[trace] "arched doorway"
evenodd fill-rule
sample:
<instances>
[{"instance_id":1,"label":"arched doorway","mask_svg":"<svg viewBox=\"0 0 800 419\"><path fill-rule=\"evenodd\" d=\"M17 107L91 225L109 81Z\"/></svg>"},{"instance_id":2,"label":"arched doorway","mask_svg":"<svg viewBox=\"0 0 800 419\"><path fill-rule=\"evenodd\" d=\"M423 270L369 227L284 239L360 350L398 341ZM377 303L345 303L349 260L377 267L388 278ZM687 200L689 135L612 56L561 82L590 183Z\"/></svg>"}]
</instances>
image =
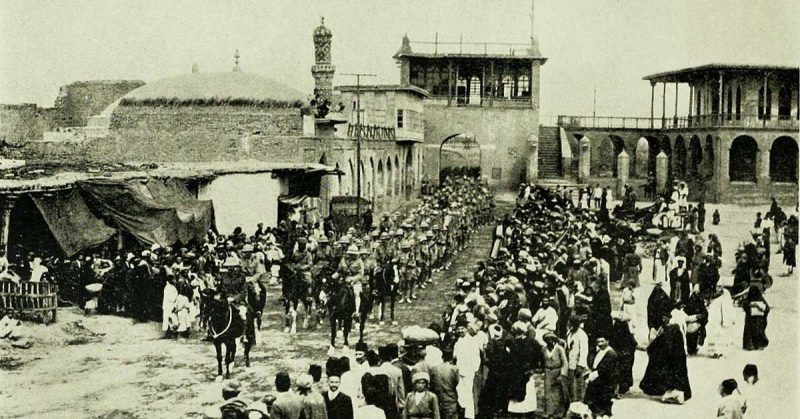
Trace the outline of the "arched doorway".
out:
<instances>
[{"instance_id":1,"label":"arched doorway","mask_svg":"<svg viewBox=\"0 0 800 419\"><path fill-rule=\"evenodd\" d=\"M341 179L342 177L340 165L338 162L335 164L335 168L337 172L334 183L333 188L333 195L342 195Z\"/></svg>"},{"instance_id":2,"label":"arched doorway","mask_svg":"<svg viewBox=\"0 0 800 419\"><path fill-rule=\"evenodd\" d=\"M687 152L685 142L683 138L679 136L675 141L674 156L674 165L675 163L674 171L675 177L679 179L686 179L687 175Z\"/></svg>"},{"instance_id":3,"label":"arched doorway","mask_svg":"<svg viewBox=\"0 0 800 419\"><path fill-rule=\"evenodd\" d=\"M377 188L376 179L376 171L374 163L374 159L370 156L369 163L369 180L370 178L369 184L370 186L368 187L369 191L369 195L374 204L377 192L376 190Z\"/></svg>"},{"instance_id":4,"label":"arched doorway","mask_svg":"<svg viewBox=\"0 0 800 419\"><path fill-rule=\"evenodd\" d=\"M359 162L360 188L361 197L370 197L369 192L367 189L367 184L368 184L366 176L363 160Z\"/></svg>"},{"instance_id":5,"label":"arched doorway","mask_svg":"<svg viewBox=\"0 0 800 419\"><path fill-rule=\"evenodd\" d=\"M394 160L395 173L394 186L394 191L395 195L401 195L402 176L402 172L398 157L399 156L395 155Z\"/></svg>"},{"instance_id":6,"label":"arched doorway","mask_svg":"<svg viewBox=\"0 0 800 419\"><path fill-rule=\"evenodd\" d=\"M415 187L415 183L416 179L413 156L413 149L409 149L406 154L406 161L405 165L406 171L406 182L405 186L406 198L410 197Z\"/></svg>"},{"instance_id":7,"label":"arched doorway","mask_svg":"<svg viewBox=\"0 0 800 419\"><path fill-rule=\"evenodd\" d=\"M660 153L661 149L661 144L657 138L649 136L644 138L646 138L648 145L648 163L647 176L655 178L656 157Z\"/></svg>"},{"instance_id":8,"label":"arched doorway","mask_svg":"<svg viewBox=\"0 0 800 419\"><path fill-rule=\"evenodd\" d=\"M689 157L687 177L689 179L695 179L699 178L700 168L702 161L702 150L700 140L697 136L693 136L690 140L689 149Z\"/></svg>"},{"instance_id":9,"label":"arched doorway","mask_svg":"<svg viewBox=\"0 0 800 419\"><path fill-rule=\"evenodd\" d=\"M667 157L667 178L670 183L674 179L673 168L673 160L671 143L669 137L663 137L661 141L661 149Z\"/></svg>"},{"instance_id":10,"label":"arched doorway","mask_svg":"<svg viewBox=\"0 0 800 419\"><path fill-rule=\"evenodd\" d=\"M710 135L706 137L703 153L703 157L700 172L700 178L703 180L707 180L713 178L714 174L715 155L714 148L714 141Z\"/></svg>"},{"instance_id":11,"label":"arched doorway","mask_svg":"<svg viewBox=\"0 0 800 419\"><path fill-rule=\"evenodd\" d=\"M773 142L770 153L770 159L769 170L770 180L774 182L787 182L798 183L798 144L794 138L787 136L783 136L778 138Z\"/></svg>"},{"instance_id":12,"label":"arched doorway","mask_svg":"<svg viewBox=\"0 0 800 419\"><path fill-rule=\"evenodd\" d=\"M349 170L348 175L350 178L349 186L350 186L348 195L354 195L356 190L356 174L354 165L351 159L348 162L349 166Z\"/></svg>"},{"instance_id":13,"label":"arched doorway","mask_svg":"<svg viewBox=\"0 0 800 419\"><path fill-rule=\"evenodd\" d=\"M386 181L387 179L386 188L386 196L389 197L393 196L394 192L394 181L391 158L387 158L386 171Z\"/></svg>"},{"instance_id":14,"label":"arched doorway","mask_svg":"<svg viewBox=\"0 0 800 419\"><path fill-rule=\"evenodd\" d=\"M600 177L610 177L614 175L616 171L614 170L615 163L614 146L611 138L607 136L601 142L597 150L598 152L590 156L593 161L592 167L594 171L593 175Z\"/></svg>"},{"instance_id":15,"label":"arched doorway","mask_svg":"<svg viewBox=\"0 0 800 419\"><path fill-rule=\"evenodd\" d=\"M729 153L729 177L731 182L756 182L756 161L758 148L755 139L749 136L743 135L733 139Z\"/></svg>"},{"instance_id":16,"label":"arched doorway","mask_svg":"<svg viewBox=\"0 0 800 419\"><path fill-rule=\"evenodd\" d=\"M377 168L376 178L377 176L376 183L376 198L383 198L385 191L385 177L383 161L379 159L378 163Z\"/></svg>"},{"instance_id":17,"label":"arched doorway","mask_svg":"<svg viewBox=\"0 0 800 419\"><path fill-rule=\"evenodd\" d=\"M635 175L640 178L647 178L649 165L649 144L647 138L642 137L637 141L634 160L635 170Z\"/></svg>"}]
</instances>

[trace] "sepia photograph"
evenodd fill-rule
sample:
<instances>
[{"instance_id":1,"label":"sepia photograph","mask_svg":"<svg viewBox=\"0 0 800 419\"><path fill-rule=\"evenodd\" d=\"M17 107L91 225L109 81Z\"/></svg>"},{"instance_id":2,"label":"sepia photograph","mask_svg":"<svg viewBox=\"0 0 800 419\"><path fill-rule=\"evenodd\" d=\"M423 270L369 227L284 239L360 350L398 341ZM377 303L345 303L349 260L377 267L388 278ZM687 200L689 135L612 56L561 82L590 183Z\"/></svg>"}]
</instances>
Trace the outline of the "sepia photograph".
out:
<instances>
[{"instance_id":1,"label":"sepia photograph","mask_svg":"<svg viewBox=\"0 0 800 419\"><path fill-rule=\"evenodd\" d=\"M800 5L796 0L240 0L0 0L0 416L5 418L388 419L791 419L800 416L797 244L800 119Z\"/></svg>"}]
</instances>

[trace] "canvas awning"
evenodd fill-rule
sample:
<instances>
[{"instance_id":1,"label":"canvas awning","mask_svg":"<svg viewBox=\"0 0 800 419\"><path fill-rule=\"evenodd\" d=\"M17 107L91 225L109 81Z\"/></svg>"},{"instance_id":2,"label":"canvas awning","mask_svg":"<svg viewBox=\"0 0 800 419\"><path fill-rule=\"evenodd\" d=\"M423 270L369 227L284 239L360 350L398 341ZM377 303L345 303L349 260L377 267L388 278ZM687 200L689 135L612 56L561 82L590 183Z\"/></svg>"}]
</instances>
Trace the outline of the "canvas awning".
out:
<instances>
[{"instance_id":1,"label":"canvas awning","mask_svg":"<svg viewBox=\"0 0 800 419\"><path fill-rule=\"evenodd\" d=\"M71 190L66 193L50 194L32 194L31 198L41 213L59 245L67 256L71 256L85 249L105 242L115 234L116 230L108 226L90 210L77 190Z\"/></svg>"},{"instance_id":2,"label":"canvas awning","mask_svg":"<svg viewBox=\"0 0 800 419\"><path fill-rule=\"evenodd\" d=\"M152 178L122 181L110 180L92 180L80 182L79 186L89 206L95 209L109 219L121 229L126 231L144 243L168 246L178 242L185 243L193 239L202 239L213 222L213 203L209 201L200 201L194 198L179 180L164 181Z\"/></svg>"}]
</instances>

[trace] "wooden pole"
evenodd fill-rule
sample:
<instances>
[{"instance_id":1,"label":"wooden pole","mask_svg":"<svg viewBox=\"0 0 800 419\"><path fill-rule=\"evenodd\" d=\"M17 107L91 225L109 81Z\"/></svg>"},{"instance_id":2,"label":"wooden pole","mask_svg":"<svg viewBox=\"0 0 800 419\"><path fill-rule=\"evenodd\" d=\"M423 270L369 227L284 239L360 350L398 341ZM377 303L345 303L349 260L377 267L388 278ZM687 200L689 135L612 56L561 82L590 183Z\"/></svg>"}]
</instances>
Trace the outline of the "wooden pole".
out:
<instances>
[{"instance_id":1,"label":"wooden pole","mask_svg":"<svg viewBox=\"0 0 800 419\"><path fill-rule=\"evenodd\" d=\"M650 128L653 129L654 127L653 118L654 120L654 95L655 83L651 81L651 103L650 124Z\"/></svg>"}]
</instances>

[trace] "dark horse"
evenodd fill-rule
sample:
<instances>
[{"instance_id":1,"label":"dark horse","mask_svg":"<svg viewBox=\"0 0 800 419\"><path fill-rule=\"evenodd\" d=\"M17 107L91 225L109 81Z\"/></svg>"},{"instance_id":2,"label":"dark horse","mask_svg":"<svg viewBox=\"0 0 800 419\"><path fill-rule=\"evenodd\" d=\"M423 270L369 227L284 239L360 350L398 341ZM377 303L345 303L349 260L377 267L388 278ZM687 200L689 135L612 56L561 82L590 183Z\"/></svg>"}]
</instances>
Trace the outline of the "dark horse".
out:
<instances>
[{"instance_id":1,"label":"dark horse","mask_svg":"<svg viewBox=\"0 0 800 419\"><path fill-rule=\"evenodd\" d=\"M236 351L236 342L241 337L245 337L244 347L245 365L250 367L249 354L251 348L255 343L255 319L250 309L246 305L238 306L224 298L215 297L209 301L209 316L208 320L209 328L215 349L218 366L218 377L222 377L222 345L225 344L225 378L230 378L230 365L234 362Z\"/></svg>"},{"instance_id":2,"label":"dark horse","mask_svg":"<svg viewBox=\"0 0 800 419\"><path fill-rule=\"evenodd\" d=\"M285 323L285 332L290 333L296 333L297 327L297 313L298 305L301 301L305 307L306 315L303 328L308 328L308 322L311 315L313 300L311 294L311 280L310 275L304 272L287 268L287 274L284 278L282 285L282 289L284 304L286 322Z\"/></svg>"},{"instance_id":3,"label":"dark horse","mask_svg":"<svg viewBox=\"0 0 800 419\"><path fill-rule=\"evenodd\" d=\"M335 343L337 334L340 326L343 330L344 345L349 347L349 334L352 328L353 319L359 319L359 341L363 341L363 334L367 317L372 310L372 299L370 293L366 288L361 294L361 300L358 312L356 312L356 301L355 294L352 287L344 281L331 281L331 285L328 287L327 308L330 326L330 349L335 348Z\"/></svg>"}]
</instances>

